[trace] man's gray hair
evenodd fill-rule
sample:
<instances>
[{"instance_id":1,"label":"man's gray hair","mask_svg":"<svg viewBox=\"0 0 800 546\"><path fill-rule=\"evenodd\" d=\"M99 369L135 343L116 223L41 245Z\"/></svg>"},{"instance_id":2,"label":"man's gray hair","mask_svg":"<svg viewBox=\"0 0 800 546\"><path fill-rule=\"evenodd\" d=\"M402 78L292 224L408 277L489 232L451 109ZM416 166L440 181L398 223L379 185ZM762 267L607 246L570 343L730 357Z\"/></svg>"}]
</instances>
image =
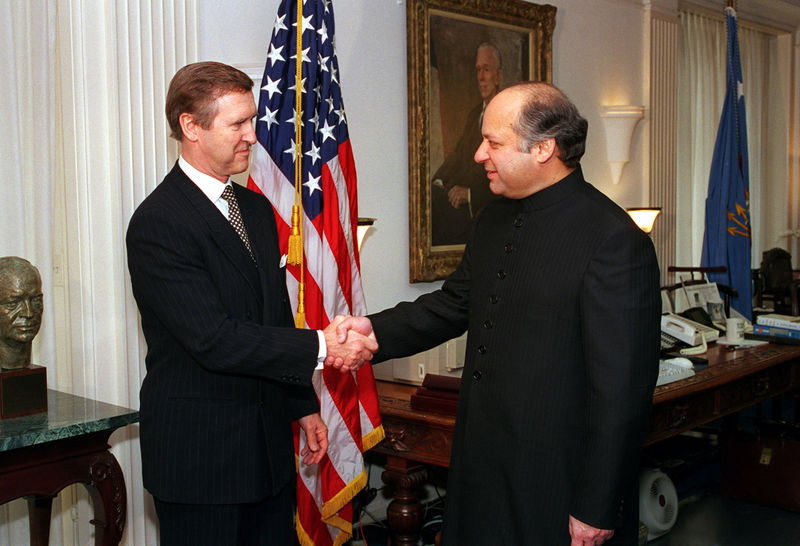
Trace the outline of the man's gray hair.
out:
<instances>
[{"instance_id":1,"label":"man's gray hair","mask_svg":"<svg viewBox=\"0 0 800 546\"><path fill-rule=\"evenodd\" d=\"M497 67L498 69L502 68L502 57L499 48L491 42L483 42L477 47L476 52L485 49L489 49L492 51L497 62Z\"/></svg>"},{"instance_id":2,"label":"man's gray hair","mask_svg":"<svg viewBox=\"0 0 800 546\"><path fill-rule=\"evenodd\" d=\"M565 94L553 85L545 82L522 82L507 89L517 89L524 97L522 107L518 116L512 125L520 140L520 151L527 153L534 144L553 138L559 151L558 158L569 168L576 167L585 151L585 146L588 124Z\"/></svg>"}]
</instances>

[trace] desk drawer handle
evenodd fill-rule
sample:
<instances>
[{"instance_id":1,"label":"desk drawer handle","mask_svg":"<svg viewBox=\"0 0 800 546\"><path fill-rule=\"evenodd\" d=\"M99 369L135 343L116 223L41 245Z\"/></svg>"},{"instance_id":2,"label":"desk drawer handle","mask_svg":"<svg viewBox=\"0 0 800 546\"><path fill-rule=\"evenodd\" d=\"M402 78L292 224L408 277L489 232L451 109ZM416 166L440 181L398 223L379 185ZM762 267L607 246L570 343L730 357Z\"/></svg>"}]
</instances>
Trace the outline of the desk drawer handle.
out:
<instances>
[{"instance_id":1,"label":"desk drawer handle","mask_svg":"<svg viewBox=\"0 0 800 546\"><path fill-rule=\"evenodd\" d=\"M761 377L756 380L753 384L753 394L756 396L762 396L766 394L770 391L770 377Z\"/></svg>"},{"instance_id":2,"label":"desk drawer handle","mask_svg":"<svg viewBox=\"0 0 800 546\"><path fill-rule=\"evenodd\" d=\"M671 417L671 421L668 427L676 427L680 425L685 422L688 418L688 405L680 405L682 406L677 406L672 409L670 417Z\"/></svg>"},{"instance_id":3,"label":"desk drawer handle","mask_svg":"<svg viewBox=\"0 0 800 546\"><path fill-rule=\"evenodd\" d=\"M406 452L410 451L409 447L403 441L406 435L406 430L402 429L395 431L389 431L386 439L390 445L393 450L397 452Z\"/></svg>"}]
</instances>

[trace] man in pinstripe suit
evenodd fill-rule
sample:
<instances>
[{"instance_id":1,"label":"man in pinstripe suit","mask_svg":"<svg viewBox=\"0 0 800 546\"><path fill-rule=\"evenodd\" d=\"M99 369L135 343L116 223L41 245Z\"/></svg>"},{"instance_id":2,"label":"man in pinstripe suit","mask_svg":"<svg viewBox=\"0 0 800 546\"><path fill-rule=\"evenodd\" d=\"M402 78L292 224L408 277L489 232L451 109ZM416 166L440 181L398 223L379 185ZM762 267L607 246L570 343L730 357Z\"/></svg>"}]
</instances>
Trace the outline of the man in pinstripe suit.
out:
<instances>
[{"instance_id":1,"label":"man in pinstripe suit","mask_svg":"<svg viewBox=\"0 0 800 546\"><path fill-rule=\"evenodd\" d=\"M318 463L327 451L327 433L311 383L312 372L329 355L339 355L349 368L372 356L378 344L363 336L353 336L340 345L330 326L325 332L294 328L273 212L266 198L230 182L229 175L247 170L250 148L256 141L252 123L256 113L251 79L238 69L218 63L206 62L188 65L177 72L167 94L166 112L173 137L181 142L181 158L159 186L142 203L131 218L127 234L128 261L132 286L148 348L146 359L147 372L140 394L142 471L145 488L153 495L159 520L161 544L211 545L292 544L293 460L291 422L297 420L308 441L302 455L306 464Z\"/></svg>"},{"instance_id":2,"label":"man in pinstripe suit","mask_svg":"<svg viewBox=\"0 0 800 546\"><path fill-rule=\"evenodd\" d=\"M540 82L527 82L502 90L487 106L482 126L483 139L474 158L485 167L491 191L503 197L484 207L457 270L447 278L441 289L366 318L347 319L339 329L356 328L364 334L373 330L381 346L372 363L422 351L469 330L462 378L448 481L442 542L448 546L501 544L595 546L601 544L636 544L638 535L638 465L658 370L660 305L658 264L652 243L623 210L584 180L579 162L584 152L587 124L570 101L556 87Z\"/></svg>"}]
</instances>

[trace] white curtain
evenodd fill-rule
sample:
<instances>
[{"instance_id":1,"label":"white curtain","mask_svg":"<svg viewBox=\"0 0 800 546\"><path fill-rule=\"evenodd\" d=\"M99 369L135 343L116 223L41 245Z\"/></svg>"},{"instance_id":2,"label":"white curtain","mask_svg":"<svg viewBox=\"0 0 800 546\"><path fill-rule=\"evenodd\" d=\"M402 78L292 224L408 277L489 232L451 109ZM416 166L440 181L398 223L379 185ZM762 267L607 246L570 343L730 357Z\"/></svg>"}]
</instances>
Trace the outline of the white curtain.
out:
<instances>
[{"instance_id":1,"label":"white curtain","mask_svg":"<svg viewBox=\"0 0 800 546\"><path fill-rule=\"evenodd\" d=\"M31 0L24 2L0 2L0 70L4 76L0 81L0 110L3 114L5 136L0 164L0 256L19 256L29 260L38 268L42 276L44 299L43 325L34 343L32 361L48 367L48 380L53 386L57 372L50 366L56 359L54 320L53 238L52 233L53 204L54 106L55 77L53 71L55 12L53 2L46 0ZM28 542L27 506L23 499L0 506L0 544L24 544ZM60 532L60 521L55 521L54 532ZM58 513L58 501L54 506L54 513Z\"/></svg>"},{"instance_id":2,"label":"white curtain","mask_svg":"<svg viewBox=\"0 0 800 546\"><path fill-rule=\"evenodd\" d=\"M3 234L0 255L16 254L30 259L42 272L47 313L41 332L34 343L35 358L48 367L48 387L134 409L138 408L138 393L144 373L145 346L138 327L138 313L130 291L124 249L125 228L134 209L157 184L177 157L177 145L169 140L163 110L166 86L178 67L197 59L197 0L15 0L0 3L3 80L0 93L8 134L0 163L0 228ZM142 487L137 425L114 432L109 443L124 472L127 486L127 523L122 543L132 545L158 544L152 501ZM67 488L54 503L51 544L92 544L91 507L83 486ZM0 508L0 546L28 543L25 501L16 501Z\"/></svg>"},{"instance_id":3,"label":"white curtain","mask_svg":"<svg viewBox=\"0 0 800 546\"><path fill-rule=\"evenodd\" d=\"M677 250L676 265L700 265L704 230L705 206L711 161L725 93L727 36L724 18L688 12L680 12L678 70L678 213L676 234ZM778 62L778 41L774 34L750 28L740 22L738 32L743 77L748 143L752 252L752 266L758 267L762 251L775 246L777 235L787 221L786 197L788 193L787 166L787 143L790 93L786 92L788 67Z\"/></svg>"}]
</instances>

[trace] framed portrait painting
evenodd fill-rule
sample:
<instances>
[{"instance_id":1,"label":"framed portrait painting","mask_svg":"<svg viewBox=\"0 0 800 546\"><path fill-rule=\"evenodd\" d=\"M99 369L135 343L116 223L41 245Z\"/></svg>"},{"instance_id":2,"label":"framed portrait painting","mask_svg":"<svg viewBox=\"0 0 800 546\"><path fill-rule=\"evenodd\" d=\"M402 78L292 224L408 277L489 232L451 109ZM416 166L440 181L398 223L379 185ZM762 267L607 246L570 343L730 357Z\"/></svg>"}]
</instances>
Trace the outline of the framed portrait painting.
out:
<instances>
[{"instance_id":1,"label":"framed portrait painting","mask_svg":"<svg viewBox=\"0 0 800 546\"><path fill-rule=\"evenodd\" d=\"M517 0L408 0L407 17L408 66L410 282L431 281L446 278L458 264L470 232L483 207L493 199L483 166L474 162L473 157L481 141L480 125L485 104L501 89L516 82L528 80L552 81L552 37L555 24L556 7Z\"/></svg>"}]
</instances>

